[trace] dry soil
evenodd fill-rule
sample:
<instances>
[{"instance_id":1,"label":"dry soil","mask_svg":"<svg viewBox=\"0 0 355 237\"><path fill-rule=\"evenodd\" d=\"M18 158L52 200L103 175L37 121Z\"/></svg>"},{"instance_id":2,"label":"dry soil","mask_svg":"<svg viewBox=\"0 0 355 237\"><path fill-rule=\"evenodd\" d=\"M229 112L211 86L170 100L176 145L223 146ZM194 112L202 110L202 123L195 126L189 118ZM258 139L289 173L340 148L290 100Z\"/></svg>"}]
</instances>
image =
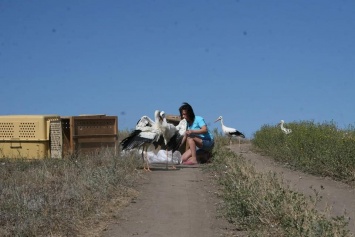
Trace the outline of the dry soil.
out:
<instances>
[{"instance_id":1,"label":"dry soil","mask_svg":"<svg viewBox=\"0 0 355 237\"><path fill-rule=\"evenodd\" d=\"M103 237L125 236L163 237L167 236L176 237L185 237L248 236L245 232L239 230L222 218L218 212L218 207L221 201L218 197L214 178L202 170L203 164L194 166L180 166L175 170L166 170L164 166L154 168L152 172L148 172L144 181L139 187L140 195L122 210L117 210L117 219L109 225L102 234ZM318 207L321 212L327 206L331 206L331 216L344 215L350 219L349 230L355 234L355 189L345 184L323 177L318 177L292 170L275 162L268 157L253 153L250 149L250 144L241 144L241 147L232 144L231 149L235 152L240 154L253 164L258 172L264 172L273 171L280 174L289 187L308 196L316 194L312 189L316 189L323 198Z\"/></svg>"}]
</instances>

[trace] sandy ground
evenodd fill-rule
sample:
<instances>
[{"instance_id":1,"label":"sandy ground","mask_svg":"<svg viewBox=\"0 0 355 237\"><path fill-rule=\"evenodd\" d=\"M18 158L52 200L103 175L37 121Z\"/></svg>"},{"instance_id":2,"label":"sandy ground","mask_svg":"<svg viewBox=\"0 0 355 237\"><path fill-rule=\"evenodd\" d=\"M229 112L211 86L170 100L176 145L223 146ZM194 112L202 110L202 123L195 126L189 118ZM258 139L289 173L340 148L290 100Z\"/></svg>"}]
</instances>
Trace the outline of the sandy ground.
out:
<instances>
[{"instance_id":1,"label":"sandy ground","mask_svg":"<svg viewBox=\"0 0 355 237\"><path fill-rule=\"evenodd\" d=\"M127 207L118 214L119 217L116 222L111 224L102 235L108 237L115 236L134 236L157 237L185 237L194 236L199 237L234 236L229 234L234 227L223 219L218 217L217 206L219 201L215 192L217 190L211 179L206 173L202 171L201 166L197 165L193 166L178 166L176 170L166 170L164 166L160 168L153 168L153 172L147 173L147 178L140 187L140 196L136 199Z\"/></svg>"},{"instance_id":2,"label":"sandy ground","mask_svg":"<svg viewBox=\"0 0 355 237\"><path fill-rule=\"evenodd\" d=\"M217 196L217 188L212 177L202 171L202 165L194 166L180 166L175 170L167 170L163 167L158 167L147 173L146 178L139 187L140 195L128 206L122 210L117 210L117 219L109 225L102 234L103 237L120 236L131 236L158 237L163 236L180 237L210 237L223 236L227 237L234 236L248 236L243 231L239 231L220 216L217 211L220 200ZM241 154L254 165L258 172L274 171L282 175L283 179L291 188L308 196L314 194L314 188L323 196L318 208L322 210L328 205L332 206L331 215L344 215L350 218L349 228L355 235L355 190L347 185L325 178L318 177L291 170L276 163L270 158L251 152L249 144L242 144L240 149L238 145L234 145L230 148L237 153Z\"/></svg>"}]
</instances>

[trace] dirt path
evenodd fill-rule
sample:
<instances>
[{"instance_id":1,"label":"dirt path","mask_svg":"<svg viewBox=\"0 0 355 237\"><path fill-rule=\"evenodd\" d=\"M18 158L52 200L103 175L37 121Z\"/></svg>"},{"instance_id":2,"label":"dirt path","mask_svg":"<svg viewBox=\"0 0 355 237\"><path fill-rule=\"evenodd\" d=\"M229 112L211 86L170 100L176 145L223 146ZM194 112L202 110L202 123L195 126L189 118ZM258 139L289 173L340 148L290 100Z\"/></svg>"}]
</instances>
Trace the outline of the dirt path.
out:
<instances>
[{"instance_id":1,"label":"dirt path","mask_svg":"<svg viewBox=\"0 0 355 237\"><path fill-rule=\"evenodd\" d=\"M248 234L233 229L234 227L221 218L218 218L217 207L219 200L216 194L217 188L213 183L213 177L208 176L200 167L195 167L180 167L176 170L166 170L162 168L158 168L147 174L146 179L140 187L140 196L126 208L118 213L119 217L115 223L110 224L102 235L103 237L130 236L158 237L163 236L180 237L189 237L244 236ZM293 171L274 162L267 157L256 154L250 151L250 145L242 144L241 149L237 146L231 146L232 150L243 155L249 161L253 164L258 172L274 171L282 175L283 179L294 189L307 195L315 195L310 187L317 190L323 198L319 206L320 210L327 204L332 206L332 215L344 215L344 210L348 210L346 216L350 218L349 228L355 235L355 189L343 184L326 178L322 178Z\"/></svg>"},{"instance_id":2,"label":"dirt path","mask_svg":"<svg viewBox=\"0 0 355 237\"><path fill-rule=\"evenodd\" d=\"M141 187L141 195L129 206L119 213L119 218L116 223L110 225L103 235L104 237L123 236L167 237L165 236L178 237L202 237L233 236L228 234L230 228L234 228L220 217L219 219L216 208L218 200L215 193L216 187L211 182L211 178L197 166L188 167L180 167L176 170L165 170L165 168L153 169L153 172L147 173L147 178Z\"/></svg>"},{"instance_id":3,"label":"dirt path","mask_svg":"<svg viewBox=\"0 0 355 237\"><path fill-rule=\"evenodd\" d=\"M281 175L283 179L289 186L293 190L304 194L307 196L315 196L314 188L322 198L318 206L318 211L323 211L327 206L331 208L330 214L335 217L344 215L345 217L349 218L349 229L355 236L355 189L346 184L322 177L315 176L292 170L279 164L267 156L261 156L250 151L250 144L242 144L239 150L239 146L232 146L231 149L237 153L242 154L244 158L254 165L257 172L267 172L272 171Z\"/></svg>"}]
</instances>

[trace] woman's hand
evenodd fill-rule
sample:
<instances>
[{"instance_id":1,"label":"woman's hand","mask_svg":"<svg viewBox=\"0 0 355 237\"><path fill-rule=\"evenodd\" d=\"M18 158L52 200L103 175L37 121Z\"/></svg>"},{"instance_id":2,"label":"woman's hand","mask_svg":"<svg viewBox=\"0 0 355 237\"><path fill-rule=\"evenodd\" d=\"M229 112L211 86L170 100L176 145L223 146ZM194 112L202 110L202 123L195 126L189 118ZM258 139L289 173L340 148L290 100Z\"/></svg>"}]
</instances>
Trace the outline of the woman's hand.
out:
<instances>
[{"instance_id":1,"label":"woman's hand","mask_svg":"<svg viewBox=\"0 0 355 237\"><path fill-rule=\"evenodd\" d=\"M198 136L198 130L190 130L186 131L186 134L184 134L188 137L192 138Z\"/></svg>"}]
</instances>

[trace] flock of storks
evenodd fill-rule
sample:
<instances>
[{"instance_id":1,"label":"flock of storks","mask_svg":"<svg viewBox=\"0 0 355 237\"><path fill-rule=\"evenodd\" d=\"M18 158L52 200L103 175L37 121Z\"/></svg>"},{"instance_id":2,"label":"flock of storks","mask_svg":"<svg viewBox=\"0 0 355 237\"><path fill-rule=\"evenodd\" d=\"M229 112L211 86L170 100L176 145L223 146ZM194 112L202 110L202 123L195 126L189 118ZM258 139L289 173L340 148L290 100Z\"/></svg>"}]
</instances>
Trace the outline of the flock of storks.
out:
<instances>
[{"instance_id":1,"label":"flock of storks","mask_svg":"<svg viewBox=\"0 0 355 237\"><path fill-rule=\"evenodd\" d=\"M120 143L123 151L129 151L133 149L142 149L141 155L143 160L143 170L150 171L149 161L147 153L150 146L153 144L156 150L159 146L165 148L167 160L166 165L168 169L168 151L172 151L172 154L179 149L188 126L187 121L183 119L176 125L167 122L165 111L156 110L154 114L154 120L153 120L147 116L142 116L137 123L135 129L125 138ZM219 116L214 122L220 121L222 129L224 135L228 136L230 144L233 136L239 138L239 147L240 145L240 138L245 138L245 135L236 129L224 125L222 116ZM277 125L280 125L282 131L286 134L292 133L291 129L284 128L284 122L283 120ZM171 168L175 169L174 164Z\"/></svg>"},{"instance_id":2,"label":"flock of storks","mask_svg":"<svg viewBox=\"0 0 355 237\"><path fill-rule=\"evenodd\" d=\"M127 151L134 149L142 149L142 153L141 153L144 164L143 166L144 170L150 171L149 162L147 153L148 149L151 145L154 145L155 149L160 146L165 147L167 154L167 159L168 157L168 151L172 151L173 154L180 146L187 128L187 123L185 119L181 120L177 126L167 122L165 112L163 111L156 110L154 114L154 121L147 116L142 116L137 123L134 131L129 134L126 138L122 140L120 144L123 151ZM167 160L167 168L168 166L168 159Z\"/></svg>"}]
</instances>

